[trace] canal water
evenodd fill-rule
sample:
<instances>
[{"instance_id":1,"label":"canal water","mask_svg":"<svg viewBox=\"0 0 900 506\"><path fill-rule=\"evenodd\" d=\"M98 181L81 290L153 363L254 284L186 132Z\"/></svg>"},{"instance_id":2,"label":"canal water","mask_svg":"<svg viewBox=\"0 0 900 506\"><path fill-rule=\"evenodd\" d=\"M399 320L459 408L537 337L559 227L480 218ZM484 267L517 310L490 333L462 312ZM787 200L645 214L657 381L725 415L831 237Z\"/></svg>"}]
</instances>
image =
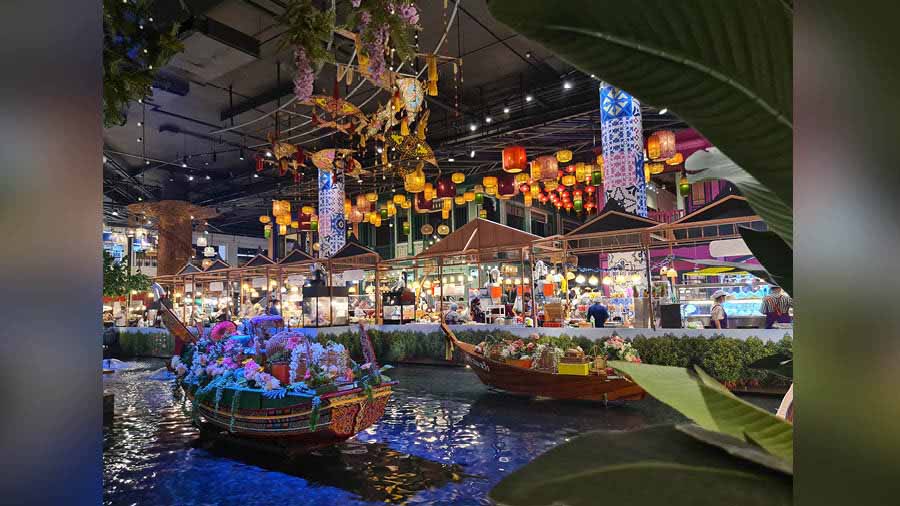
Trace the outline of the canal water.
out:
<instances>
[{"instance_id":1,"label":"canal water","mask_svg":"<svg viewBox=\"0 0 900 506\"><path fill-rule=\"evenodd\" d=\"M162 360L126 362L124 368L104 377L105 390L115 393L115 417L104 430L104 505L362 505L390 503L424 505L488 505L487 493L501 478L556 445L591 429L634 429L654 424L685 421L681 415L653 399L605 407L598 403L524 399L489 390L466 368L427 366L400 366L387 373L400 382L382 420L346 443L294 457L269 447L249 447L245 443L203 435L191 424L189 412L172 380L158 380ZM774 412L779 400L774 398L755 398L750 400Z\"/></svg>"}]
</instances>

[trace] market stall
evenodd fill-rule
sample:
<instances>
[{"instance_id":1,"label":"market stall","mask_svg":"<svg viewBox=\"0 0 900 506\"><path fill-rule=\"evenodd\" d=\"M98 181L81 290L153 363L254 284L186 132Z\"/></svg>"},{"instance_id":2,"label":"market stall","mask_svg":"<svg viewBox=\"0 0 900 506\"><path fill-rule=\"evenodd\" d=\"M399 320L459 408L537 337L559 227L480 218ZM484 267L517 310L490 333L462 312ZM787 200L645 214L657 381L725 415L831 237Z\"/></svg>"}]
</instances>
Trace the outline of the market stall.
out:
<instances>
[{"instance_id":1,"label":"market stall","mask_svg":"<svg viewBox=\"0 0 900 506\"><path fill-rule=\"evenodd\" d=\"M303 327L303 304L302 290L311 273L311 268L316 260L297 247L295 248L277 263L277 275L279 286L277 296L280 303L280 312L286 324L290 327Z\"/></svg>"},{"instance_id":2,"label":"market stall","mask_svg":"<svg viewBox=\"0 0 900 506\"><path fill-rule=\"evenodd\" d=\"M314 326L346 325L362 321L374 321L379 313L380 302L376 294L379 283L378 265L382 258L378 253L351 239L324 262L327 269L327 284L316 287L308 287L304 289L304 314L315 322ZM317 303L306 302L307 293L316 297Z\"/></svg>"}]
</instances>

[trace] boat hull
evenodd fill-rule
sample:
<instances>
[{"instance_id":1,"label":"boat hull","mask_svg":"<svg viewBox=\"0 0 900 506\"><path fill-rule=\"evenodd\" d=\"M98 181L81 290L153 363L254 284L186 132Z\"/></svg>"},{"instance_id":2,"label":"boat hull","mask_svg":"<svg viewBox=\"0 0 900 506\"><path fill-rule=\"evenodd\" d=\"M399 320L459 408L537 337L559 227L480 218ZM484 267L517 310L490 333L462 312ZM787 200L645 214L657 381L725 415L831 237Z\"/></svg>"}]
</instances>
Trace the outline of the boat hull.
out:
<instances>
[{"instance_id":1,"label":"boat hull","mask_svg":"<svg viewBox=\"0 0 900 506\"><path fill-rule=\"evenodd\" d=\"M382 417L392 392L392 384L384 384L372 389L371 400L361 388L322 397L315 429L311 427L312 407L310 399L303 399L297 403L276 407L263 407L259 409L235 409L233 417L230 408L222 405L217 409L212 401L201 401L197 406L197 413L209 424L236 437L263 439L288 439L292 442L312 446L324 446L345 440L374 424ZM187 395L192 398L190 391L186 388Z\"/></svg>"}]
</instances>

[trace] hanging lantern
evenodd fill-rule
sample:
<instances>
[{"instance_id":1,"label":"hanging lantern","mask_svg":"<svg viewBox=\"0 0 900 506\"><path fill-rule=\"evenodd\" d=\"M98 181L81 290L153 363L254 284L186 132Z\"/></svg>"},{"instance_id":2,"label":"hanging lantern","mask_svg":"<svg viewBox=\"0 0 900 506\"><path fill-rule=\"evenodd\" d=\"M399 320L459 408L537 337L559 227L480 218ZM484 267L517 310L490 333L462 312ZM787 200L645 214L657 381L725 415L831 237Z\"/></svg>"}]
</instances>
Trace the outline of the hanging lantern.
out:
<instances>
[{"instance_id":1,"label":"hanging lantern","mask_svg":"<svg viewBox=\"0 0 900 506\"><path fill-rule=\"evenodd\" d=\"M553 180L554 181L546 181L544 184L544 189L549 192L551 192L555 190L559 187L559 183L557 181Z\"/></svg>"},{"instance_id":2,"label":"hanging lantern","mask_svg":"<svg viewBox=\"0 0 900 506\"><path fill-rule=\"evenodd\" d=\"M574 175L568 174L562 177L562 185L570 187L576 184L576 179Z\"/></svg>"},{"instance_id":3,"label":"hanging lantern","mask_svg":"<svg viewBox=\"0 0 900 506\"><path fill-rule=\"evenodd\" d=\"M412 202L408 200L404 200L400 205L401 208L404 209L410 209L412 205Z\"/></svg>"},{"instance_id":4,"label":"hanging lantern","mask_svg":"<svg viewBox=\"0 0 900 506\"><path fill-rule=\"evenodd\" d=\"M456 193L456 184L452 180L452 178L444 177L440 177L437 182L436 197L443 199L449 199L455 197Z\"/></svg>"},{"instance_id":5,"label":"hanging lantern","mask_svg":"<svg viewBox=\"0 0 900 506\"><path fill-rule=\"evenodd\" d=\"M276 224L285 226L289 224L290 224L291 218L290 214L286 215L282 214L283 215L276 215L275 220Z\"/></svg>"},{"instance_id":6,"label":"hanging lantern","mask_svg":"<svg viewBox=\"0 0 900 506\"><path fill-rule=\"evenodd\" d=\"M540 188L539 183L535 182L531 183L530 182L529 189L532 198L537 198L540 193Z\"/></svg>"},{"instance_id":7,"label":"hanging lantern","mask_svg":"<svg viewBox=\"0 0 900 506\"><path fill-rule=\"evenodd\" d=\"M288 201L274 200L272 202L272 215L277 217L277 216L285 214L290 214L290 204Z\"/></svg>"},{"instance_id":8,"label":"hanging lantern","mask_svg":"<svg viewBox=\"0 0 900 506\"><path fill-rule=\"evenodd\" d=\"M476 205L482 205L484 200L484 194L482 193L476 193L475 195L475 199L474 201Z\"/></svg>"},{"instance_id":9,"label":"hanging lantern","mask_svg":"<svg viewBox=\"0 0 900 506\"><path fill-rule=\"evenodd\" d=\"M497 194L500 199L508 199L516 195L518 189L515 182L515 176L509 173L505 173L499 177L497 190Z\"/></svg>"},{"instance_id":10,"label":"hanging lantern","mask_svg":"<svg viewBox=\"0 0 900 506\"><path fill-rule=\"evenodd\" d=\"M374 224L376 228L380 227L382 224L382 218L381 214L375 214L375 220Z\"/></svg>"},{"instance_id":11,"label":"hanging lantern","mask_svg":"<svg viewBox=\"0 0 900 506\"><path fill-rule=\"evenodd\" d=\"M349 214L348 219L352 224L359 224L365 219L365 215L358 207L354 206Z\"/></svg>"},{"instance_id":12,"label":"hanging lantern","mask_svg":"<svg viewBox=\"0 0 900 506\"><path fill-rule=\"evenodd\" d=\"M454 197L454 202L457 206L461 206L465 204L466 202L464 196L465 195L456 195L458 196Z\"/></svg>"},{"instance_id":13,"label":"hanging lantern","mask_svg":"<svg viewBox=\"0 0 900 506\"><path fill-rule=\"evenodd\" d=\"M200 235L197 240L196 242L196 246L201 247L206 247L208 243L205 235Z\"/></svg>"},{"instance_id":14,"label":"hanging lantern","mask_svg":"<svg viewBox=\"0 0 900 506\"><path fill-rule=\"evenodd\" d=\"M426 236L431 235L434 231L433 226L429 224L424 224L420 229L421 235Z\"/></svg>"},{"instance_id":15,"label":"hanging lantern","mask_svg":"<svg viewBox=\"0 0 900 506\"><path fill-rule=\"evenodd\" d=\"M531 179L530 175L526 173L517 173L519 174L515 174L514 179L516 184L521 184L529 182Z\"/></svg>"},{"instance_id":16,"label":"hanging lantern","mask_svg":"<svg viewBox=\"0 0 900 506\"><path fill-rule=\"evenodd\" d=\"M596 188L597 187L588 185L588 186L585 187L585 193L589 194L587 195L592 195L596 190Z\"/></svg>"},{"instance_id":17,"label":"hanging lantern","mask_svg":"<svg viewBox=\"0 0 900 506\"><path fill-rule=\"evenodd\" d=\"M451 179L453 183L458 184L462 184L465 180L465 175L461 172L456 172L451 175Z\"/></svg>"},{"instance_id":18,"label":"hanging lantern","mask_svg":"<svg viewBox=\"0 0 900 506\"><path fill-rule=\"evenodd\" d=\"M272 224L266 224L264 227L264 238L268 239L269 238L271 237L272 228Z\"/></svg>"},{"instance_id":19,"label":"hanging lantern","mask_svg":"<svg viewBox=\"0 0 900 506\"><path fill-rule=\"evenodd\" d=\"M674 157L676 153L675 146L675 135L672 131L666 130L661 130L651 134L647 142L647 156L652 160L665 160Z\"/></svg>"},{"instance_id":20,"label":"hanging lantern","mask_svg":"<svg viewBox=\"0 0 900 506\"><path fill-rule=\"evenodd\" d=\"M648 162L644 165L649 168L649 173L652 175L660 174L660 173L664 172L665 168L664 164L660 162Z\"/></svg>"},{"instance_id":21,"label":"hanging lantern","mask_svg":"<svg viewBox=\"0 0 900 506\"><path fill-rule=\"evenodd\" d=\"M484 209L480 209L479 212L479 218L486 219L487 217L487 211Z\"/></svg>"},{"instance_id":22,"label":"hanging lantern","mask_svg":"<svg viewBox=\"0 0 900 506\"><path fill-rule=\"evenodd\" d=\"M525 207L531 207L533 203L533 198L530 193L526 193L523 198Z\"/></svg>"},{"instance_id":23,"label":"hanging lantern","mask_svg":"<svg viewBox=\"0 0 900 506\"><path fill-rule=\"evenodd\" d=\"M520 193L526 194L530 194L530 185L526 183L524 183L517 186Z\"/></svg>"},{"instance_id":24,"label":"hanging lantern","mask_svg":"<svg viewBox=\"0 0 900 506\"><path fill-rule=\"evenodd\" d=\"M533 171L533 176L535 180L548 181L557 179L558 171L559 170L558 161L556 157L548 155L544 155L536 158L534 162L535 166L537 166L537 170Z\"/></svg>"},{"instance_id":25,"label":"hanging lantern","mask_svg":"<svg viewBox=\"0 0 900 506\"><path fill-rule=\"evenodd\" d=\"M650 169L647 163L644 166L644 177L645 183L649 183L651 180L651 176Z\"/></svg>"},{"instance_id":26,"label":"hanging lantern","mask_svg":"<svg viewBox=\"0 0 900 506\"><path fill-rule=\"evenodd\" d=\"M573 207L576 212L581 212L583 209L583 200L581 199L575 199L573 202Z\"/></svg>"},{"instance_id":27,"label":"hanging lantern","mask_svg":"<svg viewBox=\"0 0 900 506\"><path fill-rule=\"evenodd\" d=\"M685 175L681 174L679 181L679 190L682 197L688 197L691 193L691 185Z\"/></svg>"},{"instance_id":28,"label":"hanging lantern","mask_svg":"<svg viewBox=\"0 0 900 506\"><path fill-rule=\"evenodd\" d=\"M345 198L344 203L344 217L349 216L352 206L351 202L349 198Z\"/></svg>"},{"instance_id":29,"label":"hanging lantern","mask_svg":"<svg viewBox=\"0 0 900 506\"><path fill-rule=\"evenodd\" d=\"M314 215L310 217L309 227L311 232L312 231L314 232L318 231L318 226L319 222L318 220L318 216Z\"/></svg>"},{"instance_id":30,"label":"hanging lantern","mask_svg":"<svg viewBox=\"0 0 900 506\"><path fill-rule=\"evenodd\" d=\"M583 274L579 274L575 277L574 281L578 284L584 284L586 280L585 276Z\"/></svg>"},{"instance_id":31,"label":"hanging lantern","mask_svg":"<svg viewBox=\"0 0 900 506\"><path fill-rule=\"evenodd\" d=\"M423 190L423 192L416 194L415 197L416 208L418 212L427 212L433 210L433 199L426 199L426 194Z\"/></svg>"},{"instance_id":32,"label":"hanging lantern","mask_svg":"<svg viewBox=\"0 0 900 506\"><path fill-rule=\"evenodd\" d=\"M425 175L423 169L425 163L420 163L415 170L404 176L404 189L410 193L419 193L425 190Z\"/></svg>"},{"instance_id":33,"label":"hanging lantern","mask_svg":"<svg viewBox=\"0 0 900 506\"><path fill-rule=\"evenodd\" d=\"M495 186L490 186L485 188L485 193L488 195L496 195L497 193L497 187Z\"/></svg>"},{"instance_id":34,"label":"hanging lantern","mask_svg":"<svg viewBox=\"0 0 900 506\"><path fill-rule=\"evenodd\" d=\"M310 215L314 213L314 208L311 206L304 206L301 208L301 212L306 215ZM344 203L346 204L344 205L349 204L349 201L348 201Z\"/></svg>"},{"instance_id":35,"label":"hanging lantern","mask_svg":"<svg viewBox=\"0 0 900 506\"><path fill-rule=\"evenodd\" d=\"M377 193L373 192L370 192L366 194L366 200L373 204L377 202L378 201L378 197Z\"/></svg>"},{"instance_id":36,"label":"hanging lantern","mask_svg":"<svg viewBox=\"0 0 900 506\"><path fill-rule=\"evenodd\" d=\"M404 235L408 235L410 232L410 225L408 221L404 221L402 224L402 231Z\"/></svg>"},{"instance_id":37,"label":"hanging lantern","mask_svg":"<svg viewBox=\"0 0 900 506\"><path fill-rule=\"evenodd\" d=\"M263 215L259 217L259 221L263 224L267 224L271 222L271 218L267 215Z\"/></svg>"},{"instance_id":38,"label":"hanging lantern","mask_svg":"<svg viewBox=\"0 0 900 506\"><path fill-rule=\"evenodd\" d=\"M549 198L545 193L541 192L538 197L539 202L542 204L546 204L549 200Z\"/></svg>"},{"instance_id":39,"label":"hanging lantern","mask_svg":"<svg viewBox=\"0 0 900 506\"><path fill-rule=\"evenodd\" d=\"M561 150L556 152L556 158L558 162L562 163L566 163L572 160L573 153L569 150Z\"/></svg>"},{"instance_id":40,"label":"hanging lantern","mask_svg":"<svg viewBox=\"0 0 900 506\"><path fill-rule=\"evenodd\" d=\"M370 212L369 214L368 212L367 220L369 224L375 225L376 221L378 218L378 213L374 212Z\"/></svg>"},{"instance_id":41,"label":"hanging lantern","mask_svg":"<svg viewBox=\"0 0 900 506\"><path fill-rule=\"evenodd\" d=\"M403 203L406 199L405 195L401 194L396 194L392 197L392 201L396 204L399 205Z\"/></svg>"},{"instance_id":42,"label":"hanging lantern","mask_svg":"<svg viewBox=\"0 0 900 506\"><path fill-rule=\"evenodd\" d=\"M285 224L280 224L279 227L279 235L283 235L282 236L287 234L287 225Z\"/></svg>"},{"instance_id":43,"label":"hanging lantern","mask_svg":"<svg viewBox=\"0 0 900 506\"><path fill-rule=\"evenodd\" d=\"M591 171L591 166L586 164L582 162L575 163L575 174L577 182L587 182L590 177Z\"/></svg>"},{"instance_id":44,"label":"hanging lantern","mask_svg":"<svg viewBox=\"0 0 900 506\"><path fill-rule=\"evenodd\" d=\"M594 170L591 174L591 184L595 185L599 185L602 184L602 172L598 170Z\"/></svg>"},{"instance_id":45,"label":"hanging lantern","mask_svg":"<svg viewBox=\"0 0 900 506\"><path fill-rule=\"evenodd\" d=\"M677 278L678 274L677 270L673 268L670 268L666 273L666 277L673 279Z\"/></svg>"},{"instance_id":46,"label":"hanging lantern","mask_svg":"<svg viewBox=\"0 0 900 506\"><path fill-rule=\"evenodd\" d=\"M299 222L297 221L292 221L290 225L291 228L295 229L299 229Z\"/></svg>"},{"instance_id":47,"label":"hanging lantern","mask_svg":"<svg viewBox=\"0 0 900 506\"><path fill-rule=\"evenodd\" d=\"M502 153L502 167L505 172L510 173L519 173L525 170L527 166L527 158L525 148L521 146L511 146L504 149Z\"/></svg>"},{"instance_id":48,"label":"hanging lantern","mask_svg":"<svg viewBox=\"0 0 900 506\"><path fill-rule=\"evenodd\" d=\"M472 202L476 199L476 195L474 191L466 191L463 195L464 201L467 202Z\"/></svg>"},{"instance_id":49,"label":"hanging lantern","mask_svg":"<svg viewBox=\"0 0 900 506\"><path fill-rule=\"evenodd\" d=\"M356 206L358 210L364 213L368 213L371 209L371 204L366 198L365 194L361 194L356 196Z\"/></svg>"},{"instance_id":50,"label":"hanging lantern","mask_svg":"<svg viewBox=\"0 0 900 506\"><path fill-rule=\"evenodd\" d=\"M386 207L384 207L379 210L379 215L381 219L388 219L388 211Z\"/></svg>"},{"instance_id":51,"label":"hanging lantern","mask_svg":"<svg viewBox=\"0 0 900 506\"><path fill-rule=\"evenodd\" d=\"M396 206L393 201L389 201L386 205L386 209L389 217L393 217L396 213Z\"/></svg>"},{"instance_id":52,"label":"hanging lantern","mask_svg":"<svg viewBox=\"0 0 900 506\"><path fill-rule=\"evenodd\" d=\"M440 224L437 229L438 234L444 236L448 235L450 232L450 227L445 224Z\"/></svg>"},{"instance_id":53,"label":"hanging lantern","mask_svg":"<svg viewBox=\"0 0 900 506\"><path fill-rule=\"evenodd\" d=\"M685 161L684 160L682 153L678 152L671 158L664 160L667 165L673 166L681 164Z\"/></svg>"},{"instance_id":54,"label":"hanging lantern","mask_svg":"<svg viewBox=\"0 0 900 506\"><path fill-rule=\"evenodd\" d=\"M482 182L485 188L496 187L498 183L498 178L494 176L485 176Z\"/></svg>"},{"instance_id":55,"label":"hanging lantern","mask_svg":"<svg viewBox=\"0 0 900 506\"><path fill-rule=\"evenodd\" d=\"M597 155L595 161L597 166L598 166L602 168L604 164L604 160L602 155Z\"/></svg>"}]
</instances>

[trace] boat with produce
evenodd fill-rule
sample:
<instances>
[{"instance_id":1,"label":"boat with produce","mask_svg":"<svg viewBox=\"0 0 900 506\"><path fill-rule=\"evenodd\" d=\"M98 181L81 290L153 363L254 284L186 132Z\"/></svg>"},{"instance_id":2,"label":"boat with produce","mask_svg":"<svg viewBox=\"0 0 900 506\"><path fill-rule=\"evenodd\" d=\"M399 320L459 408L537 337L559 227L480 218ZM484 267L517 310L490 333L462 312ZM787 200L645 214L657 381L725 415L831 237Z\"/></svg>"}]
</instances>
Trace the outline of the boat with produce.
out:
<instances>
[{"instance_id":1,"label":"boat with produce","mask_svg":"<svg viewBox=\"0 0 900 506\"><path fill-rule=\"evenodd\" d=\"M637 360L636 356L627 343L617 340L610 344L604 343L598 350L598 359L591 360L579 349L562 350L550 344L526 343L521 340L510 342L485 342L475 345L460 341L446 324L442 324L441 328L451 346L457 348L463 353L465 361L485 385L514 394L528 396L570 400L610 401L615 400L639 400L645 398L646 391L626 377L616 375L612 370L606 367L605 357L611 352L617 358ZM515 358L514 350L521 349L528 352L529 358Z\"/></svg>"},{"instance_id":2,"label":"boat with produce","mask_svg":"<svg viewBox=\"0 0 900 506\"><path fill-rule=\"evenodd\" d=\"M360 343L365 363L358 364L350 358L347 348L334 342L318 343L308 329L285 329L281 316L260 316L246 322L243 334L236 333L237 327L230 322L219 323L204 335L201 327L195 335L169 310L164 319L171 333L180 339L187 339L180 353L173 357L170 365L189 403L196 422L204 421L218 429L238 437L287 439L294 445L311 448L329 445L348 439L378 421L382 416L396 383L382 373L390 366L378 367L371 341L364 327L360 325Z\"/></svg>"}]
</instances>

